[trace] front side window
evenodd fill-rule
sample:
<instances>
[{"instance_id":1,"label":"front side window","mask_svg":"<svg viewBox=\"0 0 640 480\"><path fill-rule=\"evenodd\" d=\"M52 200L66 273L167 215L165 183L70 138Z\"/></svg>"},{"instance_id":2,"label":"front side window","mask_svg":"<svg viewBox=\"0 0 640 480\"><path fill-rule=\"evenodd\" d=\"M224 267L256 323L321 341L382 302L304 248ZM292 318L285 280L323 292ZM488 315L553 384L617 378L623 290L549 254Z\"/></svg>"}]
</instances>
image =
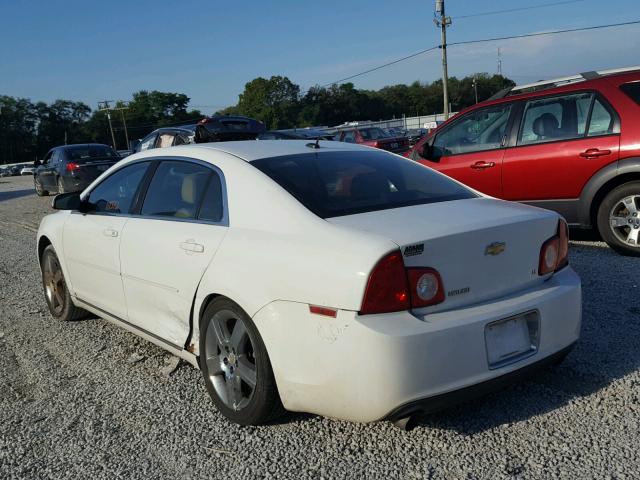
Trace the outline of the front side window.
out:
<instances>
[{"instance_id":1,"label":"front side window","mask_svg":"<svg viewBox=\"0 0 640 480\"><path fill-rule=\"evenodd\" d=\"M141 211L141 215L168 217L184 219L192 219L196 218L200 204L213 172L210 168L194 163L178 161L163 161L157 169L147 191Z\"/></svg>"},{"instance_id":2,"label":"front side window","mask_svg":"<svg viewBox=\"0 0 640 480\"><path fill-rule=\"evenodd\" d=\"M572 95L527 101L525 108L523 118L518 138L518 145L523 145L584 137L586 128L586 121L593 96L590 92Z\"/></svg>"},{"instance_id":3,"label":"front side window","mask_svg":"<svg viewBox=\"0 0 640 480\"><path fill-rule=\"evenodd\" d=\"M468 114L456 122L449 128L438 134L435 139L433 145L434 156L436 157L497 149L501 147L512 105L506 104L475 111Z\"/></svg>"},{"instance_id":4,"label":"front side window","mask_svg":"<svg viewBox=\"0 0 640 480\"><path fill-rule=\"evenodd\" d=\"M322 218L341 216L413 205L472 198L476 195L456 182L418 163L384 152L321 152L260 159L251 163L281 186L311 211Z\"/></svg>"},{"instance_id":5,"label":"front side window","mask_svg":"<svg viewBox=\"0 0 640 480\"><path fill-rule=\"evenodd\" d=\"M87 200L93 206L92 210L96 212L113 213L130 213L135 196L140 184L149 165L149 162L142 162L130 165L118 170L105 179L96 187L91 191Z\"/></svg>"},{"instance_id":6,"label":"front side window","mask_svg":"<svg viewBox=\"0 0 640 480\"><path fill-rule=\"evenodd\" d=\"M154 133L144 138L140 143L139 150L137 151L144 151L149 149L154 148L154 145L157 134Z\"/></svg>"}]
</instances>

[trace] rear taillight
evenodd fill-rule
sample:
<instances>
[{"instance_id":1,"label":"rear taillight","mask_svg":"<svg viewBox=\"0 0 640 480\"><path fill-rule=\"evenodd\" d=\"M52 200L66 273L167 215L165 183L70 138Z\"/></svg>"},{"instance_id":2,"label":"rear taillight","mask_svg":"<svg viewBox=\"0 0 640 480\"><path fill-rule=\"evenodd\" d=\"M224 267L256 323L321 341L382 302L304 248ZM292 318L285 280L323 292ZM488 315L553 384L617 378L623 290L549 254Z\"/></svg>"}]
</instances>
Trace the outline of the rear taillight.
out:
<instances>
[{"instance_id":1,"label":"rear taillight","mask_svg":"<svg viewBox=\"0 0 640 480\"><path fill-rule=\"evenodd\" d=\"M72 172L79 169L81 167L76 163L72 162L68 162L70 163L67 163L66 168L67 171Z\"/></svg>"},{"instance_id":2,"label":"rear taillight","mask_svg":"<svg viewBox=\"0 0 640 480\"><path fill-rule=\"evenodd\" d=\"M445 297L441 278L439 274L435 269L429 268L411 268L406 270L410 288L411 304L412 308L419 308L437 304L443 302Z\"/></svg>"},{"instance_id":3,"label":"rear taillight","mask_svg":"<svg viewBox=\"0 0 640 480\"><path fill-rule=\"evenodd\" d=\"M430 306L444 301L445 296L441 277L435 269L429 268L405 268L401 252L398 250L383 257L374 268L369 278L365 292L360 314L386 313Z\"/></svg>"},{"instance_id":4,"label":"rear taillight","mask_svg":"<svg viewBox=\"0 0 640 480\"><path fill-rule=\"evenodd\" d=\"M380 148L380 143L377 141L376 141L371 145L376 148Z\"/></svg>"},{"instance_id":5,"label":"rear taillight","mask_svg":"<svg viewBox=\"0 0 640 480\"><path fill-rule=\"evenodd\" d=\"M406 310L409 308L410 304L407 278L401 254L399 250L387 255L380 260L374 268L369 278L366 289L360 313L362 314L383 313Z\"/></svg>"},{"instance_id":6,"label":"rear taillight","mask_svg":"<svg viewBox=\"0 0 640 480\"><path fill-rule=\"evenodd\" d=\"M558 227L556 235L544 242L541 248L538 271L539 275L544 275L558 271L568 264L568 227L565 221L560 219L558 223Z\"/></svg>"}]
</instances>

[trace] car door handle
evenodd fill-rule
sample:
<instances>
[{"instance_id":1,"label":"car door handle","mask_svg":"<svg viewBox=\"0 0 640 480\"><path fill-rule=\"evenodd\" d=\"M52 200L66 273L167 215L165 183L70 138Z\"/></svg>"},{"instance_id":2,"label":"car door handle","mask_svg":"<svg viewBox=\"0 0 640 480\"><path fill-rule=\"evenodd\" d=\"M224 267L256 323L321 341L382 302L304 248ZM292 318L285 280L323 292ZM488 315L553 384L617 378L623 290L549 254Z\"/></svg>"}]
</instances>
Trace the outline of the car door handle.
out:
<instances>
[{"instance_id":1,"label":"car door handle","mask_svg":"<svg viewBox=\"0 0 640 480\"><path fill-rule=\"evenodd\" d=\"M490 168L495 166L495 162L491 162L479 161L470 166L470 168L477 169L483 169Z\"/></svg>"},{"instance_id":2,"label":"car door handle","mask_svg":"<svg viewBox=\"0 0 640 480\"><path fill-rule=\"evenodd\" d=\"M118 231L114 229L109 227L109 228L104 229L103 232L104 235L110 237L117 237L118 235Z\"/></svg>"},{"instance_id":3,"label":"car door handle","mask_svg":"<svg viewBox=\"0 0 640 480\"><path fill-rule=\"evenodd\" d=\"M204 245L196 243L193 239L189 239L189 240L180 243L180 248L188 252L203 253L204 251Z\"/></svg>"},{"instance_id":4,"label":"car door handle","mask_svg":"<svg viewBox=\"0 0 640 480\"><path fill-rule=\"evenodd\" d=\"M597 158L601 156L611 155L611 150L605 149L606 150L602 150L595 148L590 148L580 153L580 156L588 159Z\"/></svg>"}]
</instances>

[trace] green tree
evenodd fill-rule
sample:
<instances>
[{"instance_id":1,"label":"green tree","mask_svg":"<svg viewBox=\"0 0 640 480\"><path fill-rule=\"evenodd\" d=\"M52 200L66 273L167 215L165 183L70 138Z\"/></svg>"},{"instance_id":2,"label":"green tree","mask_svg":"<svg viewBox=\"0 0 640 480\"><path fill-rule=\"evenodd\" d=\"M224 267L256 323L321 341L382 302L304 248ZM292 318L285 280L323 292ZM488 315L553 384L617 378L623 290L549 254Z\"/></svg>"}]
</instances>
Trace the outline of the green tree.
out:
<instances>
[{"instance_id":1,"label":"green tree","mask_svg":"<svg viewBox=\"0 0 640 480\"><path fill-rule=\"evenodd\" d=\"M299 86L291 82L287 77L273 76L269 79L259 77L246 84L243 93L239 95L239 101L232 113L245 115L260 120L270 129L286 128L295 125L299 107L298 97L300 92ZM226 113L231 113L226 109Z\"/></svg>"}]
</instances>

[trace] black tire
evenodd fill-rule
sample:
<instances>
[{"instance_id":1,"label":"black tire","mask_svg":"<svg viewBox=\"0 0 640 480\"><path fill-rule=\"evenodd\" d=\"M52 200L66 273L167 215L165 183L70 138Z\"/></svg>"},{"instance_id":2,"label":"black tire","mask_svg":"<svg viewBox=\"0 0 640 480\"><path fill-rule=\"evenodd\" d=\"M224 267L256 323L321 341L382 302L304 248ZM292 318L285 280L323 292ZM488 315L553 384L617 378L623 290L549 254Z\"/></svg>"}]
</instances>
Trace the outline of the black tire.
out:
<instances>
[{"instance_id":1,"label":"black tire","mask_svg":"<svg viewBox=\"0 0 640 480\"><path fill-rule=\"evenodd\" d=\"M37 176L34 176L34 187L37 195L40 196L48 196L49 192L43 188L41 183Z\"/></svg>"},{"instance_id":2,"label":"black tire","mask_svg":"<svg viewBox=\"0 0 640 480\"><path fill-rule=\"evenodd\" d=\"M243 425L258 425L268 423L284 413L266 348L257 329L251 319L237 304L226 298L220 297L211 302L204 311L200 324L200 364L207 390L218 410L231 421ZM248 398L243 397L244 406L235 409L230 407L221 396L216 389L225 389L234 378L240 385L241 375L234 377L232 373L221 373L220 368L229 368L226 355L235 358L235 367L239 373L238 361L242 357L252 360L255 376L255 385ZM217 338L214 323L218 318L225 318L224 322L232 326L234 333L238 320L242 322L248 336L248 346L252 347L248 354L236 353L236 350L225 352L218 342L211 343L212 338ZM243 396L250 385L242 382ZM218 361L224 356L224 366ZM209 345L207 339L210 329ZM230 340L233 335L229 333ZM211 370L208 365L212 365Z\"/></svg>"},{"instance_id":3,"label":"black tire","mask_svg":"<svg viewBox=\"0 0 640 480\"><path fill-rule=\"evenodd\" d=\"M81 319L89 315L87 311L74 305L67 287L61 267L58 258L52 245L48 245L43 252L40 264L41 266L43 288L45 295L45 299L49 308L51 315L55 318L62 321L69 321Z\"/></svg>"},{"instance_id":4,"label":"black tire","mask_svg":"<svg viewBox=\"0 0 640 480\"><path fill-rule=\"evenodd\" d=\"M61 178L59 176L57 180L58 194L66 193L66 190L63 183Z\"/></svg>"},{"instance_id":5,"label":"black tire","mask_svg":"<svg viewBox=\"0 0 640 480\"><path fill-rule=\"evenodd\" d=\"M600 205L597 214L597 224L599 232L604 241L613 249L622 255L631 256L640 256L640 238L637 232L640 232L640 182L635 181L618 186L608 193ZM638 212L623 209L623 200L635 196L636 198L634 207ZM624 238L629 232L633 233L639 240L634 244L632 243L633 239L624 242ZM619 219L626 219L627 225L614 227L613 224ZM618 213L613 215L619 207Z\"/></svg>"}]
</instances>

